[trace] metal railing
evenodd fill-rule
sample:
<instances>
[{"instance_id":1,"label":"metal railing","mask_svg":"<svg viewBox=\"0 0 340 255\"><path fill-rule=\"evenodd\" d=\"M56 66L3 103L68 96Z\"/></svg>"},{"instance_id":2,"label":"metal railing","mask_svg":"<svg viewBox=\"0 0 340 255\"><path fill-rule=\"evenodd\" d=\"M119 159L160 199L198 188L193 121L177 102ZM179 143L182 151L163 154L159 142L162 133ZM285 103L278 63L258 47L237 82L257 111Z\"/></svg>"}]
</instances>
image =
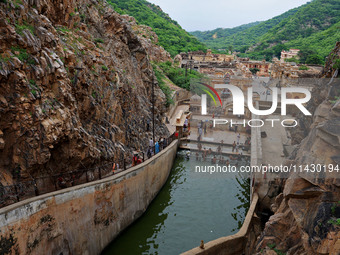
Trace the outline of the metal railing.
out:
<instances>
[{"instance_id":1,"label":"metal railing","mask_svg":"<svg viewBox=\"0 0 340 255\"><path fill-rule=\"evenodd\" d=\"M167 147L176 139L174 134L173 134L167 138L163 139L163 143L159 144L158 151L154 146L147 149L151 151L151 155L147 152L140 152L139 160L134 162L133 158L123 158L102 165L89 168L77 169L77 170L43 176L35 178L31 177L31 180L19 181L12 185L5 186L0 183L0 208L7 206L32 197L62 189L98 180L114 175L115 173L124 171L150 158ZM115 163L115 169L112 168Z\"/></svg>"}]
</instances>

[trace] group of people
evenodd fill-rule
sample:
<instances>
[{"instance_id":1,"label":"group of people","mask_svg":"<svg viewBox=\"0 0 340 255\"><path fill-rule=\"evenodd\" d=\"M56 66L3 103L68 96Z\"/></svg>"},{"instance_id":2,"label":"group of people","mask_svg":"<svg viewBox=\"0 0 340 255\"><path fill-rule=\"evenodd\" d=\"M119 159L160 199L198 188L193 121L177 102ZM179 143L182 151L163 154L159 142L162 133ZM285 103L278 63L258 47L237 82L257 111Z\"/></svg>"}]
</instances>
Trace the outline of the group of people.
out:
<instances>
[{"instance_id":1,"label":"group of people","mask_svg":"<svg viewBox=\"0 0 340 255\"><path fill-rule=\"evenodd\" d=\"M155 144L152 137L149 141L149 145L146 155L147 153L147 158L150 158L154 155L158 153L162 150L167 146L167 139L161 137ZM144 160L144 152L142 157L140 156L140 152L134 152L132 158L132 165L130 166L135 166L141 164ZM117 163L113 163L112 170L112 174L115 174L116 172L119 168L119 164ZM124 168L125 170L125 165Z\"/></svg>"},{"instance_id":2,"label":"group of people","mask_svg":"<svg viewBox=\"0 0 340 255\"><path fill-rule=\"evenodd\" d=\"M221 164L225 164L229 165L230 163L229 159L235 161L242 160L242 152L238 153L241 145L240 141L241 137L241 133L238 133L236 139L237 140L233 142L232 147L232 152L236 151L237 155L231 155L225 160L223 156L222 155L222 149L224 145L224 141L222 139L221 141L218 145L216 149L216 154L211 158L211 162L214 164L218 163ZM207 156L211 154L213 154L213 152L211 148L203 148L202 144L199 139L198 142L197 146L198 150L196 153L196 160L199 161L201 160L206 161ZM201 129L202 122L198 124L199 128L199 136L200 136L202 132L202 127ZM250 137L247 137L245 144L250 144ZM236 161L235 165L239 164ZM201 153L201 158L200 155L200 151Z\"/></svg>"},{"instance_id":3,"label":"group of people","mask_svg":"<svg viewBox=\"0 0 340 255\"><path fill-rule=\"evenodd\" d=\"M198 131L198 139L196 140L201 141L202 139L203 131L205 136L207 133L207 129L209 126L210 130L213 126L213 124L209 122L207 123L208 122L203 122L203 121L202 119L199 123L198 121L198 127L197 125Z\"/></svg>"},{"instance_id":4,"label":"group of people","mask_svg":"<svg viewBox=\"0 0 340 255\"><path fill-rule=\"evenodd\" d=\"M233 142L232 147L232 152L237 151L235 152L239 152L239 148L241 144L240 145L240 140L241 136L240 133L238 133L237 138L237 142L235 141Z\"/></svg>"},{"instance_id":5,"label":"group of people","mask_svg":"<svg viewBox=\"0 0 340 255\"><path fill-rule=\"evenodd\" d=\"M230 160L235 161L234 164L236 166L238 165L238 161L241 161L242 159L242 153L239 154L235 156L231 155L229 157L224 158L221 154L219 157L215 154L211 159L211 163L213 164L217 164L228 165L226 166L230 165ZM200 158L199 152L196 152L195 156L197 161L201 161L201 159L204 161L206 161L207 157L208 154L209 156L209 150L212 150L210 149L208 150L204 149Z\"/></svg>"},{"instance_id":6,"label":"group of people","mask_svg":"<svg viewBox=\"0 0 340 255\"><path fill-rule=\"evenodd\" d=\"M147 157L150 158L154 155L158 153L162 150L167 146L167 140L165 138L161 137L159 140L154 143L153 138L150 138L149 143L149 147L147 151Z\"/></svg>"},{"instance_id":7,"label":"group of people","mask_svg":"<svg viewBox=\"0 0 340 255\"><path fill-rule=\"evenodd\" d=\"M68 186L68 182L70 186L74 186L75 184L76 177L75 174L72 174L69 179L68 177L67 180L62 176L59 176L57 179L57 183L59 188L62 189L67 188ZM34 180L35 192L37 192L37 185L35 181Z\"/></svg>"}]
</instances>

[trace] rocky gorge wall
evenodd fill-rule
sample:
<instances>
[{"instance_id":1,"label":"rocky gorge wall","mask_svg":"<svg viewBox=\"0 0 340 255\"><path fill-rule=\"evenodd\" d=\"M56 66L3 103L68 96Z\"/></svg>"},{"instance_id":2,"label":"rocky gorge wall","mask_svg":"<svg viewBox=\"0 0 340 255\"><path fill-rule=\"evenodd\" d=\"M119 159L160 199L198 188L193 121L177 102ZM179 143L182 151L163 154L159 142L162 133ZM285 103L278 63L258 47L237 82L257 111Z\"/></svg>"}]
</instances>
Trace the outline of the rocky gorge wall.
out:
<instances>
[{"instance_id":1,"label":"rocky gorge wall","mask_svg":"<svg viewBox=\"0 0 340 255\"><path fill-rule=\"evenodd\" d=\"M176 154L178 141L176 139L172 144L152 158L137 166L106 179L74 187L37 197L0 209L0 254L86 254L91 255L98 254L123 230L143 213L167 180Z\"/></svg>"},{"instance_id":2,"label":"rocky gorge wall","mask_svg":"<svg viewBox=\"0 0 340 255\"><path fill-rule=\"evenodd\" d=\"M271 209L275 214L270 217L257 241L257 246L253 254L285 254L289 255L298 254L328 254L335 255L340 254L340 184L339 171L328 172L315 172L294 173L287 179L278 180L282 185L283 192L272 199ZM294 150L285 164L300 165L304 166L314 164L331 165L335 168L340 166L340 86L339 79L332 82L328 81L320 87L316 87L312 92L313 99L308 106L314 113L311 119L299 119L299 123L305 123L305 131L291 134L294 141L294 136L298 136L295 141L301 141ZM335 49L328 58L334 60L334 56L340 57L340 44L338 43ZM325 74L335 74L335 69L331 70L333 64L328 63Z\"/></svg>"},{"instance_id":3,"label":"rocky gorge wall","mask_svg":"<svg viewBox=\"0 0 340 255\"><path fill-rule=\"evenodd\" d=\"M155 99L156 138L169 135L161 120L164 113L164 95L157 85L157 80L154 76L148 53L152 47L155 53L151 58L168 61L168 55L162 48L152 45L152 41L137 34L138 26L130 17L117 14L104 0L85 0L2 0L0 4L0 181L2 185L9 185L19 181L79 169L95 167L99 165L131 157L132 150L146 150L151 133L147 129L147 122L152 119L151 86L155 85Z\"/></svg>"}]
</instances>

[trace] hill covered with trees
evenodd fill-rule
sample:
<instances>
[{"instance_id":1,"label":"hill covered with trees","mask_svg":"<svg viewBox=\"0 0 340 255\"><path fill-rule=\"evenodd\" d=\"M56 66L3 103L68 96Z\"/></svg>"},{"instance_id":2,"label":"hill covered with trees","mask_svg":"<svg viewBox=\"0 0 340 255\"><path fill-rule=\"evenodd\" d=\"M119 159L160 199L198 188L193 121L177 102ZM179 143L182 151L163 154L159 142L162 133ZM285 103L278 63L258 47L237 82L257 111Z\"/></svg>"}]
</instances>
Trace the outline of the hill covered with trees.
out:
<instances>
[{"instance_id":1,"label":"hill covered with trees","mask_svg":"<svg viewBox=\"0 0 340 255\"><path fill-rule=\"evenodd\" d=\"M278 57L283 49L298 48L302 50L302 55L306 54L319 55L319 61L313 61L313 62L323 63L325 58L333 48L336 42L340 40L340 4L339 0L315 0L306 4L266 21L256 24L252 23L231 29L220 29L204 32L192 32L200 41L205 43L213 49L227 49L232 47L235 50L241 52L240 56L248 56L254 59L265 59L269 60L274 56Z\"/></svg>"},{"instance_id":2,"label":"hill covered with trees","mask_svg":"<svg viewBox=\"0 0 340 255\"><path fill-rule=\"evenodd\" d=\"M152 28L154 32L158 35L159 40L158 44L162 46L166 50L173 56L181 52L188 51L206 50L206 46L202 43L195 37L184 30L177 22L173 20L165 13L162 10L159 6L155 5L144 0L107 0L119 14L127 14L134 17L139 24L147 25Z\"/></svg>"},{"instance_id":3,"label":"hill covered with trees","mask_svg":"<svg viewBox=\"0 0 340 255\"><path fill-rule=\"evenodd\" d=\"M203 42L210 48L214 50L221 49L227 49L231 48L234 50L243 52L249 48L252 45L256 44L261 37L265 34L272 28L279 24L283 20L288 17L296 13L297 9L293 9L283 14L266 21L259 22L255 22L233 28L219 28L211 31L199 32L201 31L190 32L195 36L202 42Z\"/></svg>"}]
</instances>

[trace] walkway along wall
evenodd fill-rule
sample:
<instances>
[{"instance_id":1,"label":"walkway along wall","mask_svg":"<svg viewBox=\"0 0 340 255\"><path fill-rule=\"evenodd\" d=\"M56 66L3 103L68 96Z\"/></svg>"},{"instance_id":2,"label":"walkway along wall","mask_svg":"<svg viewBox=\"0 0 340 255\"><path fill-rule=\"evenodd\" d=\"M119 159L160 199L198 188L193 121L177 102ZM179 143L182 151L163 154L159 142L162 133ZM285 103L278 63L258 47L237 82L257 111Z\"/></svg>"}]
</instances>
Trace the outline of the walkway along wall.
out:
<instances>
[{"instance_id":1,"label":"walkway along wall","mask_svg":"<svg viewBox=\"0 0 340 255\"><path fill-rule=\"evenodd\" d=\"M43 195L20 202L4 208L0 209L0 254L78 254L91 255L98 254L124 229L142 215L167 180L176 154L178 141L176 139L172 144L152 158L137 166L109 178Z\"/></svg>"}]
</instances>

